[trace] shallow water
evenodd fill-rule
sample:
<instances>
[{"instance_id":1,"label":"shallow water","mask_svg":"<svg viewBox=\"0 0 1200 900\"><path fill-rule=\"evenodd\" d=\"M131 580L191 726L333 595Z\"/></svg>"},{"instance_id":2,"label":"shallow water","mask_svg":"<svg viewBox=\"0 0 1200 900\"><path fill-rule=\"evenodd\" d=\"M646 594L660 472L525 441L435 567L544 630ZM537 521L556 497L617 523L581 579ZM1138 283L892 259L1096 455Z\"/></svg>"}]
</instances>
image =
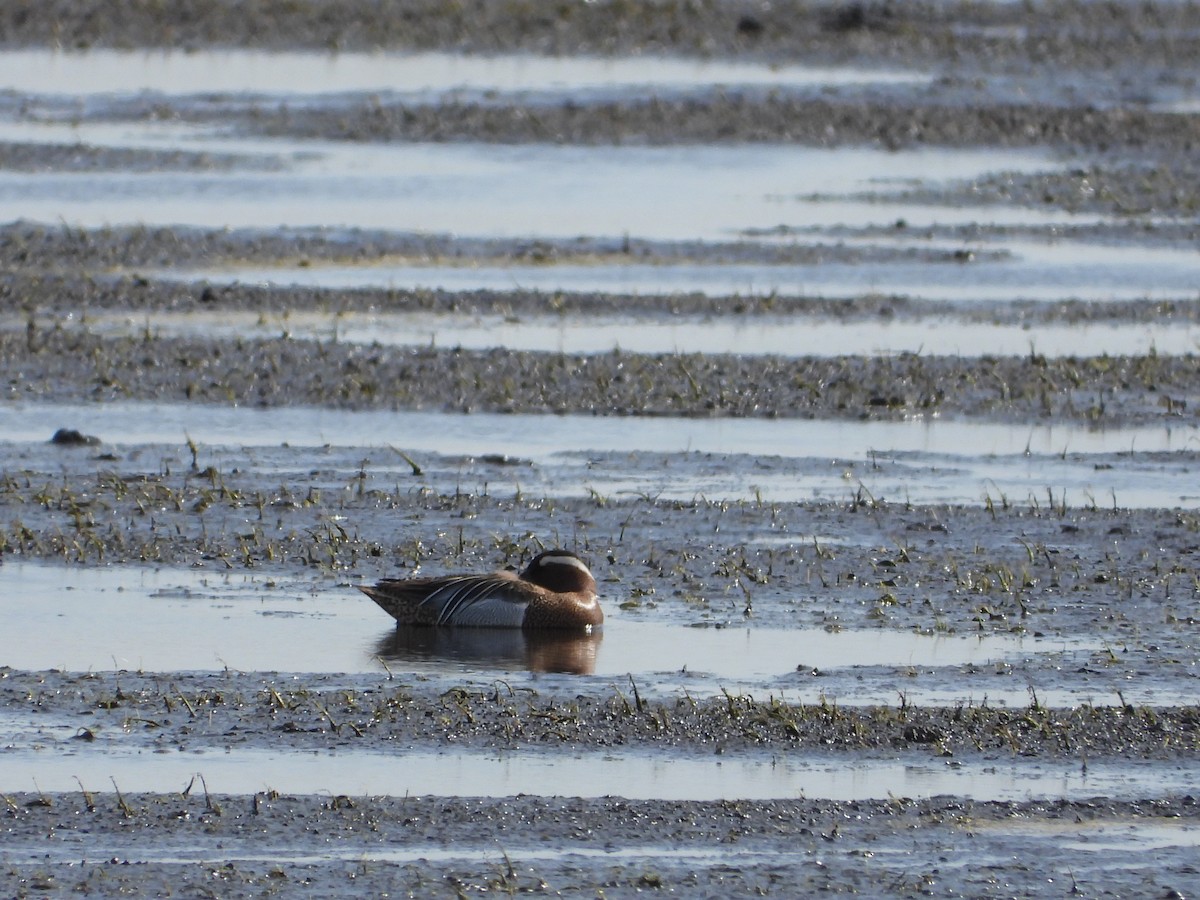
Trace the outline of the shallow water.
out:
<instances>
[{"instance_id":1,"label":"shallow water","mask_svg":"<svg viewBox=\"0 0 1200 900\"><path fill-rule=\"evenodd\" d=\"M418 314L304 313L277 315L223 311L219 313L90 313L85 320L56 320L53 325L107 335L152 335L166 337L275 338L285 334L295 339L401 346L461 347L467 349L505 348L518 351L598 354L620 350L633 353L690 353L824 357L913 353L962 356L1025 356L1033 352L1048 357L1079 357L1135 355L1182 355L1200 352L1200 326L1184 323L1009 326L931 318L915 322L851 322L791 317L632 318L541 316L519 317ZM28 317L0 317L0 329L25 330Z\"/></svg>"},{"instance_id":2,"label":"shallow water","mask_svg":"<svg viewBox=\"0 0 1200 900\"><path fill-rule=\"evenodd\" d=\"M279 752L248 749L183 753L173 751L130 753L115 747L102 755L74 743L38 750L1 751L0 791L35 790L77 792L81 781L89 791L108 792L114 780L121 791L181 792L196 775L203 775L209 792L245 794L272 789L287 794L425 796L510 796L514 795L594 797L617 795L631 799L692 800L806 798L841 800L933 797L948 794L978 800L1080 799L1102 795L1116 799L1189 793L1200 778L1200 765L1194 762L1095 764L1030 762L947 763L943 761L848 760L781 754L770 759L661 757L624 753L576 755L561 753L404 752L402 766L395 755L364 752Z\"/></svg>"},{"instance_id":3,"label":"shallow water","mask_svg":"<svg viewBox=\"0 0 1200 900\"><path fill-rule=\"evenodd\" d=\"M450 291L505 290L591 292L643 295L699 294L709 296L814 296L838 298L877 294L961 305L1019 300L1050 301L1067 300L1105 301L1195 298L1200 280L1200 252L1190 249L1115 248L1064 242L1042 245L1023 243L989 243L988 250L1004 250L1006 258L959 263L933 262L825 262L809 265L749 265L653 264L415 265L410 262L356 266L255 267L155 272L154 276L183 281L234 282L328 288L442 289ZM879 326L872 324L864 329L873 333Z\"/></svg>"},{"instance_id":4,"label":"shallow water","mask_svg":"<svg viewBox=\"0 0 1200 900\"><path fill-rule=\"evenodd\" d=\"M599 848L577 844L551 846L541 842L528 846L509 840L483 851L477 846L447 846L440 844L359 847L339 852L335 847L316 856L297 851L285 844L226 852L222 858L228 861L296 864L336 859L359 864L366 860L401 864L476 860L491 853L497 867L511 864L517 855L521 865L563 859L600 858L615 865L627 861L657 860L692 866L728 865L732 854L739 865L778 865L780 854L694 844L667 847L659 843ZM1138 868L1161 865L1159 860L1145 858L1146 851L1192 849L1200 838L1200 828L1178 820L1160 823L1135 821L1080 826L1081 839L1060 844L1061 849L1084 854L1104 855L1103 860L1088 860L1094 871L1119 867ZM202 849L139 847L135 854L123 841L97 846L96 838L75 841L68 835L60 834L62 856L73 861L100 862L114 857L146 862L199 862L211 859L211 851L206 847ZM979 866L985 852L975 847L967 859L939 857L939 864L949 867ZM877 840L870 850L874 855L903 854L912 850L881 847ZM1028 836L1015 827L1013 837L1038 839L1043 836L1031 829ZM30 844L29 852L45 854L45 843ZM996 834L993 830L971 827L971 835Z\"/></svg>"},{"instance_id":5,"label":"shallow water","mask_svg":"<svg viewBox=\"0 0 1200 900\"><path fill-rule=\"evenodd\" d=\"M1030 152L925 149L893 152L869 149L824 149L782 145L637 147L588 147L568 145L420 144L353 144L311 141L215 141L209 134L204 151L271 153L289 163L282 171L21 173L0 172L0 199L7 218L90 227L124 224L275 228L342 226L513 238L594 236L722 240L783 222L793 226L889 224L902 217L912 225L1005 220L1017 225L1092 220L1036 210L921 206L910 202L876 203L839 198L878 182L905 183L937 171L939 180L970 179L995 170L1034 171L1055 165L1046 155ZM176 126L137 126L132 145L177 146L154 136L179 134ZM819 190L831 200L799 200ZM77 140L87 142L89 125L78 128ZM102 126L113 147L111 126Z\"/></svg>"},{"instance_id":6,"label":"shallow water","mask_svg":"<svg viewBox=\"0 0 1200 900\"><path fill-rule=\"evenodd\" d=\"M645 459L640 466L628 460L587 461L586 471L541 469L545 481L514 475L510 481L489 472L485 484L493 490L510 483L514 491L535 489L559 495L648 496L687 502L698 499L755 502L849 501L864 491L877 501L922 504L952 503L957 504L1008 503L1035 508L1065 504L1071 508L1110 508L1193 507L1200 503L1200 493L1187 483L1195 461L1190 452L1175 459L1140 462L1131 457L1095 456L1073 452L1068 456L1027 456L1022 453L975 458L969 455L878 450L871 448L859 456L842 456L835 462L767 472L763 467L730 465L725 460L713 460L709 465L689 468L685 462L667 458ZM662 477L663 464L670 466L674 477L665 486Z\"/></svg>"},{"instance_id":7,"label":"shallow water","mask_svg":"<svg viewBox=\"0 0 1200 900\"><path fill-rule=\"evenodd\" d=\"M126 451L139 444L155 445L166 458L186 458L189 437L220 467L251 465L265 475L292 471L302 447L353 450L340 464L352 473L362 467L389 486L411 478L411 467L400 451L420 457L425 483L445 493L460 489L551 496L651 496L688 501L698 498L752 501L848 500L864 489L877 500L920 503L1011 503L1078 507L1127 508L1196 506L1200 498L1189 477L1200 438L1197 427L1093 429L1063 425L1030 427L930 419L893 422L800 420L746 420L392 412L352 412L298 408L255 409L165 404L112 403L101 405L0 405L0 442L14 454L44 454L40 446L57 427L73 427ZM497 467L474 459L504 457L524 464ZM87 464L88 456L65 449L63 460ZM244 461L242 448L262 448ZM670 467L673 477L663 482L664 466Z\"/></svg>"},{"instance_id":8,"label":"shallow water","mask_svg":"<svg viewBox=\"0 0 1200 900\"><path fill-rule=\"evenodd\" d=\"M316 856L287 845L256 842L254 847L224 848L226 861L303 863L334 859L357 863L366 860L402 863L444 862L478 858L493 852L498 866L517 853L522 864L566 857L601 857L614 863L630 859L664 859L691 864L710 865L729 862L730 847L710 847L694 843L684 846L666 846L654 842L638 845L594 847L579 842L555 847L536 840L526 846L523 841L509 837L485 851L476 845L452 846L406 842L403 846L357 845L342 850L332 845ZM1082 822L1043 819L975 820L965 829L973 839L1055 840L1058 849L1084 854L1104 854L1108 859L1088 863L1110 867L1146 865L1147 858L1131 856L1157 850L1194 848L1200 840L1200 828L1185 820L1112 819ZM49 847L43 837L28 845L28 851L44 858L46 853L75 861L98 863L114 857L140 862L176 862L211 860L211 849L139 844L136 854L123 840L104 845L92 834L73 834L63 830ZM974 846L969 854L938 860L947 867L979 865L983 858L993 858L989 851ZM743 847L734 851L739 864L778 862L778 853L750 851ZM871 849L875 855L911 852L909 848L876 845ZM13 837L4 845L14 856L27 850ZM1004 853L1002 848L987 848L994 853Z\"/></svg>"},{"instance_id":9,"label":"shallow water","mask_svg":"<svg viewBox=\"0 0 1200 900\"><path fill-rule=\"evenodd\" d=\"M356 412L303 408L255 409L148 403L108 403L97 406L46 404L0 408L0 448L8 447L17 468L22 454L44 455L40 447L58 427L78 428L125 452L142 443L157 446L147 457L142 450L130 456L131 465L143 468L149 458L186 458L190 438L218 468L254 466L266 475L285 474L297 465L295 452L303 448L354 449L340 464L353 474L361 468L389 485L412 479L412 469L400 451L420 457L425 483L443 492L519 493L543 496L658 497L664 499L725 499L759 503L817 499L847 500L864 490L877 500L905 503L1016 503L1094 508L1197 505L1200 498L1190 479L1200 435L1196 426L1098 429L1064 425L1025 427L939 420L864 421L613 418L609 416ZM61 460L90 469L88 451L63 450ZM518 466L494 466L486 461L506 457Z\"/></svg>"},{"instance_id":10,"label":"shallow water","mask_svg":"<svg viewBox=\"0 0 1200 900\"><path fill-rule=\"evenodd\" d=\"M594 675L606 679L674 673L689 676L697 690L727 682L772 681L801 667L829 670L859 667L948 666L976 664L1099 646L1084 642L999 636L932 636L890 631L777 630L748 627L712 628L650 622L614 608L622 598L612 597L603 634L581 637L476 629L395 629L391 619L349 584L276 581L270 578L175 569L66 567L12 562L0 569L0 618L17 622L40 639L6 647L3 664L26 670L100 671L122 669L152 672L225 670L340 673L383 672L387 668L408 674L453 675L528 670Z\"/></svg>"},{"instance_id":11,"label":"shallow water","mask_svg":"<svg viewBox=\"0 0 1200 900\"><path fill-rule=\"evenodd\" d=\"M5 67L0 72L0 88L37 96L52 95L79 97L106 94L162 94L317 95L355 92L394 93L440 102L450 93L469 92L490 96L499 93L572 94L600 90L610 94L633 94L648 90L685 90L719 86L818 87L869 84L917 84L929 81L930 75L899 70L796 66L642 55L631 57L551 57L520 54L473 56L440 52L396 53L359 53L267 52L259 50L128 51L94 49L86 52L22 49L5 51Z\"/></svg>"},{"instance_id":12,"label":"shallow water","mask_svg":"<svg viewBox=\"0 0 1200 900\"><path fill-rule=\"evenodd\" d=\"M1144 851L1175 847L1195 847L1200 845L1200 828L1191 822L1178 820L1154 821L1120 820L1103 820L1083 822L1059 820L1039 820L981 821L971 824L972 831L985 834L1002 834L1051 840L1061 849L1083 853L1106 853L1134 848Z\"/></svg>"},{"instance_id":13,"label":"shallow water","mask_svg":"<svg viewBox=\"0 0 1200 900\"><path fill-rule=\"evenodd\" d=\"M843 460L904 453L956 456L967 446L971 452L960 459L985 462L994 457L1013 457L1166 452L1200 450L1200 425L1094 428L1072 424L1026 425L931 419L868 421L647 417L338 410L303 407L261 408L223 407L195 404L114 402L102 404L0 404L0 441L44 443L58 426L77 428L122 448L144 443L183 446L188 436L202 445L239 447L389 447L448 455L500 454L544 463L565 453L618 452L749 454L754 456Z\"/></svg>"},{"instance_id":14,"label":"shallow water","mask_svg":"<svg viewBox=\"0 0 1200 900\"><path fill-rule=\"evenodd\" d=\"M1144 703L1183 706L1195 700L1189 681L1146 673L1130 679L1121 671L1071 675L1107 644L1099 638L992 634L922 634L894 629L771 628L744 622L731 612L728 625L706 613L625 611L620 586L601 583L607 621L601 633L583 636L480 629L397 629L390 618L345 581L278 579L262 575L148 567L81 567L11 562L0 568L0 616L39 638L7 647L2 664L30 671L133 671L150 673L246 671L378 676L444 685L493 684L497 678L565 691L635 689L647 696L712 696L725 692L778 695L790 702L893 705L899 696L916 705L982 704L1023 709L1030 701L1030 684L1036 684L1039 702L1062 706ZM79 722L0 717L0 744L56 733L61 740L74 735ZM1023 678L1000 677L1015 670L1026 673Z\"/></svg>"},{"instance_id":15,"label":"shallow water","mask_svg":"<svg viewBox=\"0 0 1200 900\"><path fill-rule=\"evenodd\" d=\"M502 848L498 842L483 848L470 844L405 844L401 846L360 845L350 850L333 846L316 853L297 851L294 844L239 846L236 850L224 846L219 857L228 864L271 863L289 866L328 863L335 860L360 867L366 862L417 865L475 862L492 859L497 867L519 861L518 865L563 860L600 859L610 865L651 860L687 865L723 865L728 863L730 852L726 847L711 849L699 844L683 847L650 844L600 848L571 844L555 845L541 841L527 847L506 837ZM103 863L114 858L147 864L164 863L208 862L214 857L210 847L163 847L141 844L135 849L122 840L104 843L89 834L86 841L74 839L75 835L59 834L60 845L52 848L50 856L84 864ZM25 851L43 860L47 859L44 839L23 847L11 839L4 848L13 860ZM749 852L740 848L735 854L740 864L778 862L779 854L774 852Z\"/></svg>"}]
</instances>

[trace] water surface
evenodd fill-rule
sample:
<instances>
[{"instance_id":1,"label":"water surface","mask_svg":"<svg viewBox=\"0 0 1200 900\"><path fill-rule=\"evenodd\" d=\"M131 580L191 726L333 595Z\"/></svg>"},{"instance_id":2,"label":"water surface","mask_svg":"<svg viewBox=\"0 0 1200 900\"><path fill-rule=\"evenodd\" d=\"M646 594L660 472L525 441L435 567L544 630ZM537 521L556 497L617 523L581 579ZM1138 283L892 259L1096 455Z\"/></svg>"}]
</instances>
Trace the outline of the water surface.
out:
<instances>
[{"instance_id":1,"label":"water surface","mask_svg":"<svg viewBox=\"0 0 1200 900\"><path fill-rule=\"evenodd\" d=\"M864 148L821 149L786 145L636 147L590 147L566 145L424 144L356 144L283 140L251 142L253 147L288 160L282 170L270 171L17 173L0 171L0 198L6 218L88 227L130 224L244 228L340 226L512 238L591 236L726 240L752 229L784 223L796 226L889 224L902 217L912 225L988 222L1019 224L1060 223L1094 218L1012 207L937 207L905 202L879 203L841 198L883 178L891 181L972 179L993 171L1034 171L1054 165L1046 154L929 148L894 152ZM245 142L211 140L202 145L207 151L251 149ZM831 199L798 199L819 189ZM78 140L87 141L87 126L82 126ZM142 126L138 130L152 134L157 126Z\"/></svg>"},{"instance_id":2,"label":"water surface","mask_svg":"<svg viewBox=\"0 0 1200 900\"><path fill-rule=\"evenodd\" d=\"M729 683L773 679L801 668L941 666L991 662L1090 646L1076 641L1005 636L932 636L884 630L871 631L779 630L741 626L710 628L655 622L617 610L620 594L610 597L604 633L586 637L524 634L519 631L483 629L395 629L392 619L348 583L325 580L320 583L279 581L263 576L138 567L101 568L11 563L0 569L0 616L39 640L15 643L5 649L4 664L26 670L106 671L124 669L152 672L225 670L341 673L398 671L410 674L447 675L533 669L623 679L632 674L677 673Z\"/></svg>"},{"instance_id":3,"label":"water surface","mask_svg":"<svg viewBox=\"0 0 1200 900\"><path fill-rule=\"evenodd\" d=\"M146 465L179 465L189 457L188 439L203 449L205 460L221 468L250 468L272 478L286 477L305 448L320 448L326 465L343 469L347 481L362 469L385 488L413 480L408 455L417 457L424 473L420 483L442 492L461 490L541 496L647 496L685 501L726 499L759 502L851 499L862 492L890 502L979 504L985 502L1082 507L1195 507L1200 501L1190 475L1200 440L1196 426L1095 429L1074 425L1025 426L926 419L899 421L650 418L370 411L356 412L302 408L253 409L180 404L107 403L102 405L44 404L0 406L0 448L18 469L31 453L44 463L44 444L57 427L70 427L97 436L129 458L104 462L102 468L144 471ZM64 465L92 470L94 450L54 450ZM135 445L154 445L149 456Z\"/></svg>"},{"instance_id":4,"label":"water surface","mask_svg":"<svg viewBox=\"0 0 1200 900\"><path fill-rule=\"evenodd\" d=\"M109 792L114 779L121 791L179 792L201 773L210 792L244 794L272 789L287 794L495 797L514 795L592 797L619 795L631 799L693 800L814 798L843 801L949 795L980 801L1021 801L1037 799L1082 799L1099 796L1126 800L1191 792L1200 777L1200 765L1190 760L1171 764L1126 761L1116 764L1065 762L963 762L828 758L783 754L768 759L728 757L690 758L617 753L555 754L514 752L498 755L457 750L452 753L404 752L402 766L395 755L364 752L279 752L242 748L204 752L128 752L115 748L101 755L75 744L43 750L0 751L0 792L36 790L78 792L80 781L90 791Z\"/></svg>"},{"instance_id":5,"label":"water surface","mask_svg":"<svg viewBox=\"0 0 1200 900\"><path fill-rule=\"evenodd\" d=\"M969 459L1108 453L1200 451L1200 427L1188 424L1103 428L1067 423L1035 425L946 420L934 417L892 421L593 416L578 414L515 414L377 410L355 411L305 407L253 408L193 404L118 402L100 404L0 403L0 441L42 443L61 425L77 428L119 446L156 443L182 447L188 436L201 444L238 447L398 447L409 451L472 455L499 454L536 461L551 461L563 453L624 452L748 454L762 457L864 459L880 454L913 453L960 455L969 447Z\"/></svg>"},{"instance_id":6,"label":"water surface","mask_svg":"<svg viewBox=\"0 0 1200 900\"><path fill-rule=\"evenodd\" d=\"M635 96L646 90L676 91L720 86L798 88L877 84L909 85L929 82L930 75L911 71L846 67L815 67L648 55L625 57L540 56L529 54L466 55L442 52L350 52L328 53L251 50L127 51L100 49L76 52L36 49L6 49L5 66L0 72L0 89L35 95L85 97L106 94L215 94L309 96L356 92L395 93L441 103L454 91L485 95L521 93L572 95L604 89L609 96Z\"/></svg>"},{"instance_id":7,"label":"water surface","mask_svg":"<svg viewBox=\"0 0 1200 900\"><path fill-rule=\"evenodd\" d=\"M523 316L298 312L281 315L232 311L214 313L174 312L135 313L103 312L42 322L42 327L75 327L106 336L151 335L169 337L272 339L285 335L294 339L416 347L457 347L476 350L502 348L516 351L602 354L616 350L648 354L694 353L806 357L917 354L973 357L1000 356L1090 357L1158 354L1181 355L1200 353L1200 326L1184 322L1143 324L1001 325L944 318L929 318L918 321L844 321L795 316L642 317L535 315ZM28 317L0 317L0 329L21 331L28 327Z\"/></svg>"}]
</instances>

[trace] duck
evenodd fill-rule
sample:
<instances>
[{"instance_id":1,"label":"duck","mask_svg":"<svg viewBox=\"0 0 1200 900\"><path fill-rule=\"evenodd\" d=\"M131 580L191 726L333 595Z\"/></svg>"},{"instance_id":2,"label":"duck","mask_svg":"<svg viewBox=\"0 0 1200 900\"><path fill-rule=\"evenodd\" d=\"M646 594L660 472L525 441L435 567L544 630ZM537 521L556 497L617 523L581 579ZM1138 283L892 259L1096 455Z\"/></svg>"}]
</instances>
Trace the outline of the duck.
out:
<instances>
[{"instance_id":1,"label":"duck","mask_svg":"<svg viewBox=\"0 0 1200 900\"><path fill-rule=\"evenodd\" d=\"M483 575L456 575L430 578L384 579L371 586L357 586L401 625L573 630L590 633L602 625L604 618L592 573L584 561L570 550L552 549L538 555L520 572L505 570Z\"/></svg>"}]
</instances>

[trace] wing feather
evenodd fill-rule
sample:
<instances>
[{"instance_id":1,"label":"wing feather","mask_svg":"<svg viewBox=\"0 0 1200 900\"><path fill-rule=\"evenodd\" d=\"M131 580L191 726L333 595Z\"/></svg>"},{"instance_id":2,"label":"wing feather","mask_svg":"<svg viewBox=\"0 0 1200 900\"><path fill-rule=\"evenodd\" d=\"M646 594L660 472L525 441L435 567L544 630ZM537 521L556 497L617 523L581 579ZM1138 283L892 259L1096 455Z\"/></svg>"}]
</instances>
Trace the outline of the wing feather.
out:
<instances>
[{"instance_id":1,"label":"wing feather","mask_svg":"<svg viewBox=\"0 0 1200 900\"><path fill-rule=\"evenodd\" d=\"M512 578L492 576L467 576L450 580L427 596L419 605L439 625L490 627L521 627L524 621L526 608L537 593L537 589Z\"/></svg>"}]
</instances>

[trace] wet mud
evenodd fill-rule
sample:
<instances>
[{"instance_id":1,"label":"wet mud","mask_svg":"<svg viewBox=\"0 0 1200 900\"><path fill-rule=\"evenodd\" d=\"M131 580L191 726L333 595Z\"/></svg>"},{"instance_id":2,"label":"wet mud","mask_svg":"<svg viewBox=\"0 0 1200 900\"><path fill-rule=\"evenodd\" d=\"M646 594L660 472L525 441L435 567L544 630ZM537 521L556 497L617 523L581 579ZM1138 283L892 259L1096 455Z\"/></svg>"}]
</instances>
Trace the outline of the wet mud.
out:
<instances>
[{"instance_id":1,"label":"wet mud","mask_svg":"<svg viewBox=\"0 0 1200 900\"><path fill-rule=\"evenodd\" d=\"M525 797L450 803L436 798L295 797L269 791L249 797L211 794L197 783L186 797L126 793L6 796L6 841L13 851L35 853L43 860L19 877L7 870L2 883L15 895L193 889L237 897L396 893L412 896L457 896L498 892L620 897L665 892L707 897L825 892L907 895L998 896L1058 889L1077 892L1182 893L1192 879L1186 846L1147 848L1141 864L1130 865L1126 855L1104 867L1102 881L1087 869L1059 876L1063 862L1080 856L1048 844L1037 861L1003 858L1025 834L1067 834L1082 842L1106 836L1097 823L1193 836L1197 806L1191 797L1176 803L965 803L950 799L837 803L817 801L677 803ZM130 833L156 834L155 859L135 861L120 854ZM913 867L905 856L913 841L944 847L937 864ZM666 853L643 845L648 835L677 849ZM12 833L39 834L36 842Z\"/></svg>"},{"instance_id":2,"label":"wet mud","mask_svg":"<svg viewBox=\"0 0 1200 900\"><path fill-rule=\"evenodd\" d=\"M204 778L204 758L240 750L319 754L485 753L561 758L618 752L671 761L828 759L848 769L882 759L906 765L1154 766L1186 773L1200 749L1196 696L1200 527L1189 482L1196 449L1078 455L1098 471L1177 471L1180 499L1169 508L1125 509L1114 495L1071 504L1054 484L1019 497L988 487L974 504L922 504L865 490L864 470L896 460L828 460L846 486L831 500L664 499L651 492L558 491L545 463L497 453L411 454L401 446L229 449L180 435L174 445L124 443L119 432L48 420L43 438L0 443L0 579L19 565L145 567L262 574L333 597L381 575L483 570L517 564L545 545L574 545L589 557L614 616L705 628L865 630L1059 640L1054 652L949 666L861 666L830 673L799 658L769 684L741 690L688 671L606 681L526 664L499 674L406 673L413 649L381 623L376 674L223 672L0 670L0 758L66 759L102 772L105 753L195 758L195 777L159 793L89 775L68 789L6 784L0 797L0 893L12 897L156 892L246 896L554 894L570 896L858 894L908 896L1187 896L1199 890L1195 792L1136 787L1137 796L999 801L965 797L690 801L622 798L619 780L599 796L452 797L436 782L414 796L361 796L339 787L305 793L236 792ZM706 58L910 68L931 76L922 84L793 89L734 88L560 101L502 94L413 104L386 92L290 101L154 95L88 101L0 94L0 111L13 122L179 122L250 138L623 145L784 142L817 146L1041 148L1050 152L1044 171L995 172L965 183L880 185L855 199L1063 213L1060 224L839 227L810 234L783 221L720 243L626 239L510 240L349 229L263 231L5 224L0 229L0 371L5 398L18 412L41 403L152 401L219 407L571 413L669 418L911 420L1192 428L1200 402L1195 356L958 358L930 353L826 359L615 353L591 355L372 346L289 338L224 340L159 336L149 317L163 310L321 310L737 316L779 314L871 322L947 314L941 304L872 290L854 298L325 289L167 281L162 270L250 262L298 265L404 259L433 264L671 261L864 264L890 260L959 268L1001 256L985 239L1017 236L1192 250L1197 240L1196 94L1200 15L1191 4L727 3L448 6L440 3L26 3L0 7L0 46L81 48L433 49L551 54L667 53ZM0 143L0 171L14 173L282 171L294 162L285 155L54 145L13 138ZM963 303L949 313L970 322L1200 322L1200 298L1187 293L1165 301ZM803 479L819 464L731 454L591 453L583 464L642 483L721 472ZM147 317L140 334L106 335L87 323L101 309ZM838 703L854 682L889 692L890 703ZM929 683L972 698L946 704L909 700ZM888 249L864 239L900 233L929 244ZM1047 700L1082 685L1101 700ZM988 692L1023 695L1019 704L988 703Z\"/></svg>"},{"instance_id":3,"label":"wet mud","mask_svg":"<svg viewBox=\"0 0 1200 900\"><path fill-rule=\"evenodd\" d=\"M16 143L0 143L0 170L24 172L85 172L138 170L145 171L199 171L226 170L234 168L259 168L265 170L274 168L269 162L252 157L177 151L160 151L113 148L102 149L88 146L65 146L50 144Z\"/></svg>"},{"instance_id":4,"label":"wet mud","mask_svg":"<svg viewBox=\"0 0 1200 900\"><path fill-rule=\"evenodd\" d=\"M1145 424L1194 425L1200 408L1200 379L1191 358L1161 356L1047 359L1041 356L972 359L904 354L893 357L780 358L689 354L640 355L621 352L591 355L555 354L502 350L390 348L288 339L242 341L229 353L224 341L154 338L150 330L138 337L109 339L54 326L44 331L31 322L24 332L0 334L0 351L21 375L6 391L10 400L82 401L161 400L271 407L292 406L509 413L583 413L602 416L713 416L791 418L905 419L920 416L981 416L1007 422L1068 421L1114 427Z\"/></svg>"},{"instance_id":5,"label":"wet mud","mask_svg":"<svg viewBox=\"0 0 1200 900\"><path fill-rule=\"evenodd\" d=\"M157 676L128 672L78 675L0 670L0 714L30 714L29 725L73 731L63 739L77 745L96 743L126 752L197 752L245 747L295 751L366 750L403 753L432 749L539 751L551 744L564 754L590 750L672 753L674 758L745 753L766 747L779 754L858 755L894 754L901 759L1074 760L1085 768L1113 758L1188 760L1200 749L1200 711L1195 707L1082 706L1071 710L1043 707L1035 694L1025 708L888 706L876 707L841 706L829 700L812 704L726 692L718 697L643 697L635 681L590 695L563 697L498 681L487 687L462 686L439 692L403 676L314 676L302 687L284 677L263 678L238 674ZM41 740L55 741L49 730Z\"/></svg>"},{"instance_id":6,"label":"wet mud","mask_svg":"<svg viewBox=\"0 0 1200 900\"><path fill-rule=\"evenodd\" d=\"M7 5L0 23L0 36L9 45L47 44L77 49L98 46L123 48L160 47L245 46L273 48L362 49L446 48L474 52L516 49L551 54L615 54L649 50L728 55L745 53L799 55L822 62L868 59L888 62L937 59L1010 65L1016 72L1035 62L1040 72L1122 64L1132 71L1138 61L1156 68L1178 64L1182 81L1195 57L1197 10L1183 3L1145 7L1060 0L1034 12L1022 6L943 2L901 4L773 2L732 5L716 2L648 6L636 3L543 9L518 3L449 8L432 0L383 7L365 0L344 0L336 12L319 3L268 2L247 11L237 2L193 3L167 9L146 0L127 0L116 4L80 3L50 10L30 0Z\"/></svg>"}]
</instances>

